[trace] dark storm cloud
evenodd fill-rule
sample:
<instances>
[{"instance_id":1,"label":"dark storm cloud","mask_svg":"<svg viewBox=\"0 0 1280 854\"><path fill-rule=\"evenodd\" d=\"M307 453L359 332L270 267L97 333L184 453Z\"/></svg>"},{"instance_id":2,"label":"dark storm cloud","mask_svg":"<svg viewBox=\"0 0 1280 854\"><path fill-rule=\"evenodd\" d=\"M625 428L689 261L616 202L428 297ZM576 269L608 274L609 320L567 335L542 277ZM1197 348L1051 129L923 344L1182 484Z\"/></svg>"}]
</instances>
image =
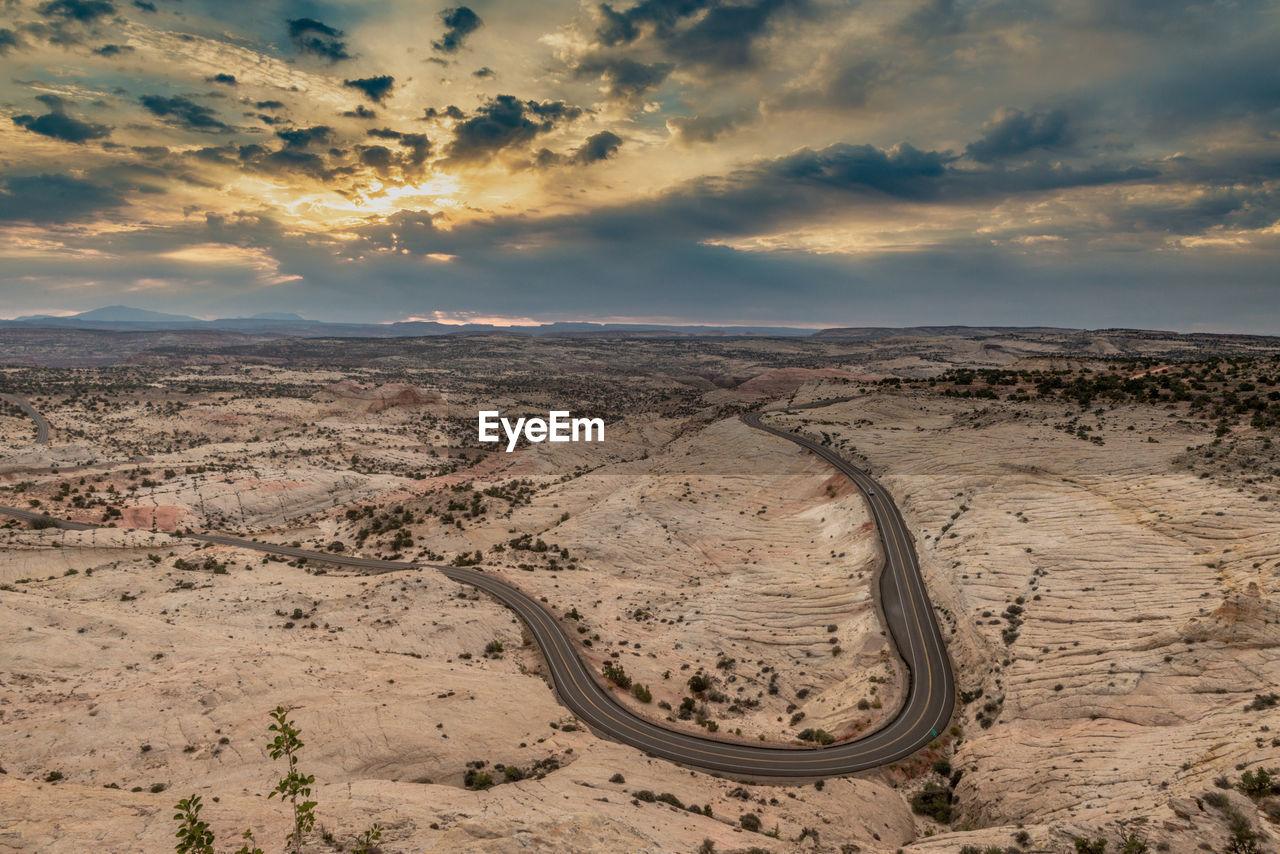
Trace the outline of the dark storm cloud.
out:
<instances>
[{"instance_id":1,"label":"dark storm cloud","mask_svg":"<svg viewBox=\"0 0 1280 854\"><path fill-rule=\"evenodd\" d=\"M1280 193L1269 189L1259 188L1226 187L1213 189L1190 196L1150 202L1139 202L1108 213L1106 226L1109 233L1157 233L1184 236L1198 235L1215 228L1245 231L1254 231L1268 228L1280 219Z\"/></svg>"},{"instance_id":2,"label":"dark storm cloud","mask_svg":"<svg viewBox=\"0 0 1280 854\"><path fill-rule=\"evenodd\" d=\"M314 19L305 17L287 20L289 35L296 47L301 51L322 57L332 62L351 59L343 32Z\"/></svg>"},{"instance_id":3,"label":"dark storm cloud","mask_svg":"<svg viewBox=\"0 0 1280 854\"><path fill-rule=\"evenodd\" d=\"M106 138L112 132L110 127L80 120L67 115L65 102L60 98L51 94L41 94L35 99L47 105L48 113L39 116L25 115L14 116L12 120L14 124L41 135L69 142L80 144L90 140Z\"/></svg>"},{"instance_id":4,"label":"dark storm cloud","mask_svg":"<svg viewBox=\"0 0 1280 854\"><path fill-rule=\"evenodd\" d=\"M1212 130L1216 124L1225 121L1248 120L1272 131L1280 129L1280 64L1274 60L1275 44L1269 37L1248 41L1236 41L1230 51L1220 54L1189 53L1186 61L1160 79L1143 87L1140 108L1144 115L1152 117L1162 128L1187 127L1202 130Z\"/></svg>"},{"instance_id":5,"label":"dark storm cloud","mask_svg":"<svg viewBox=\"0 0 1280 854\"><path fill-rule=\"evenodd\" d=\"M116 10L114 3L109 0L50 0L37 7L38 12L46 17L58 19L71 20L88 23L107 16L115 14Z\"/></svg>"},{"instance_id":6,"label":"dark storm cloud","mask_svg":"<svg viewBox=\"0 0 1280 854\"><path fill-rule=\"evenodd\" d=\"M495 77L496 75L493 69L487 66L484 66L472 72L472 76L476 78L483 79Z\"/></svg>"},{"instance_id":7,"label":"dark storm cloud","mask_svg":"<svg viewBox=\"0 0 1280 854\"><path fill-rule=\"evenodd\" d=\"M667 126L680 144L687 145L712 142L723 135L751 120L756 114L755 110L743 109L720 114L700 115L688 117L674 117L667 120Z\"/></svg>"},{"instance_id":8,"label":"dark storm cloud","mask_svg":"<svg viewBox=\"0 0 1280 854\"><path fill-rule=\"evenodd\" d=\"M720 70L742 69L756 65L755 43L767 31L772 22L787 12L808 8L809 0L749 0L731 3L724 0L644 0L623 11L618 11L609 3L602 3L598 8L600 22L595 35L603 47L615 47L636 42L648 33L676 63Z\"/></svg>"},{"instance_id":9,"label":"dark storm cloud","mask_svg":"<svg viewBox=\"0 0 1280 854\"><path fill-rule=\"evenodd\" d=\"M387 128L373 128L366 132L368 136L386 140L394 140L401 146L407 149L406 154L400 158L401 165L407 168L418 167L425 163L431 152L431 145L427 135L419 133L406 133Z\"/></svg>"},{"instance_id":10,"label":"dark storm cloud","mask_svg":"<svg viewBox=\"0 0 1280 854\"><path fill-rule=\"evenodd\" d=\"M593 164L611 158L622 144L621 138L608 131L601 131L587 138L579 148L571 154L567 155L557 153L543 147L534 157L532 164L536 169L545 169L565 165L589 166Z\"/></svg>"},{"instance_id":11,"label":"dark storm cloud","mask_svg":"<svg viewBox=\"0 0 1280 854\"><path fill-rule=\"evenodd\" d=\"M267 109L274 110L283 108L286 105L282 102L277 100L266 100L255 102L254 106L256 109L267 110Z\"/></svg>"},{"instance_id":12,"label":"dark storm cloud","mask_svg":"<svg viewBox=\"0 0 1280 854\"><path fill-rule=\"evenodd\" d=\"M432 106L424 110L423 120L429 120L441 117L445 117L457 120L465 119L465 114L461 109L454 105L450 105L445 108L438 110Z\"/></svg>"},{"instance_id":13,"label":"dark storm cloud","mask_svg":"<svg viewBox=\"0 0 1280 854\"><path fill-rule=\"evenodd\" d=\"M209 82L225 85L236 86L238 81L235 75L227 73L220 73L205 79Z\"/></svg>"},{"instance_id":14,"label":"dark storm cloud","mask_svg":"<svg viewBox=\"0 0 1280 854\"><path fill-rule=\"evenodd\" d=\"M16 32L7 28L0 28L0 57L22 45Z\"/></svg>"},{"instance_id":15,"label":"dark storm cloud","mask_svg":"<svg viewBox=\"0 0 1280 854\"><path fill-rule=\"evenodd\" d=\"M348 110L341 113L342 117L369 120L378 118L378 113L374 110L370 109L361 103L352 110Z\"/></svg>"},{"instance_id":16,"label":"dark storm cloud","mask_svg":"<svg viewBox=\"0 0 1280 854\"><path fill-rule=\"evenodd\" d=\"M146 0L134 0L133 5L142 11L147 12L154 13L158 10L155 4Z\"/></svg>"},{"instance_id":17,"label":"dark storm cloud","mask_svg":"<svg viewBox=\"0 0 1280 854\"><path fill-rule=\"evenodd\" d=\"M0 176L0 221L26 221L41 224L60 223L91 218L110 208L118 207L125 200L118 190L89 180L54 174L43 173L29 176Z\"/></svg>"},{"instance_id":18,"label":"dark storm cloud","mask_svg":"<svg viewBox=\"0 0 1280 854\"><path fill-rule=\"evenodd\" d=\"M346 79L342 82L345 87L356 89L364 93L366 97L380 105L391 91L394 85L394 77L390 75L380 75L366 78Z\"/></svg>"},{"instance_id":19,"label":"dark storm cloud","mask_svg":"<svg viewBox=\"0 0 1280 854\"><path fill-rule=\"evenodd\" d=\"M105 57L112 57L133 52L135 50L132 46L115 44L105 44L100 47L93 50L94 54Z\"/></svg>"},{"instance_id":20,"label":"dark storm cloud","mask_svg":"<svg viewBox=\"0 0 1280 854\"><path fill-rule=\"evenodd\" d=\"M220 121L212 109L197 103L185 96L142 95L139 101L148 111L177 125L192 130L206 132L216 132L229 130L229 126Z\"/></svg>"},{"instance_id":21,"label":"dark storm cloud","mask_svg":"<svg viewBox=\"0 0 1280 854\"><path fill-rule=\"evenodd\" d=\"M966 153L978 162L989 163L1025 154L1034 150L1050 150L1064 148L1073 142L1066 112L1060 109L1031 113L1025 113L1018 109L1006 109L997 112L995 116L982 127L983 136L966 147Z\"/></svg>"},{"instance_id":22,"label":"dark storm cloud","mask_svg":"<svg viewBox=\"0 0 1280 854\"><path fill-rule=\"evenodd\" d=\"M589 137L573 155L572 160L575 164L588 165L610 158L622 144L621 138L609 131L601 131Z\"/></svg>"},{"instance_id":23,"label":"dark storm cloud","mask_svg":"<svg viewBox=\"0 0 1280 854\"><path fill-rule=\"evenodd\" d=\"M357 155L362 165L369 167L380 174L386 174L394 163L393 152L388 148L381 145L356 146Z\"/></svg>"},{"instance_id":24,"label":"dark storm cloud","mask_svg":"<svg viewBox=\"0 0 1280 854\"><path fill-rule=\"evenodd\" d=\"M667 45L668 53L684 63L724 70L744 69L756 65L755 42L775 19L785 12L798 10L808 6L807 0L758 0L737 5L717 5L691 27L678 33Z\"/></svg>"},{"instance_id":25,"label":"dark storm cloud","mask_svg":"<svg viewBox=\"0 0 1280 854\"><path fill-rule=\"evenodd\" d=\"M603 44L610 47L633 42L641 36L643 27L651 27L659 37L669 37L679 22L702 11L712 4L712 0L642 0L624 11L618 13L610 3L601 3L598 8L601 17L601 21L596 33L598 40Z\"/></svg>"},{"instance_id":26,"label":"dark storm cloud","mask_svg":"<svg viewBox=\"0 0 1280 854\"><path fill-rule=\"evenodd\" d=\"M1081 169L1037 164L1012 169L963 167L953 153L918 149L905 143L886 149L868 145L835 144L819 150L804 149L783 157L759 161L724 175L693 179L650 199L557 217L508 216L458 225L447 233L424 227L408 213L393 216L383 232L375 227L366 232L374 246L392 242L387 235L398 232L400 244L420 252L439 252L464 256L495 251L504 246L529 244L572 247L578 252L611 254L630 246L693 246L699 243L758 235L838 218L854 210L873 211L889 203L904 205L926 202L936 205L970 206L998 203L1020 195L1067 188L1155 180L1160 173L1148 167L1096 165ZM559 166L573 159L543 149L532 162L535 167Z\"/></svg>"},{"instance_id":27,"label":"dark storm cloud","mask_svg":"<svg viewBox=\"0 0 1280 854\"><path fill-rule=\"evenodd\" d=\"M443 10L440 14L440 18L446 29L440 39L432 43L433 48L438 52L447 53L455 53L461 48L467 36L479 28L483 23L480 17L472 10L464 5Z\"/></svg>"},{"instance_id":28,"label":"dark storm cloud","mask_svg":"<svg viewBox=\"0 0 1280 854\"><path fill-rule=\"evenodd\" d=\"M327 126L314 126L306 128L296 128L277 131L276 136L284 141L286 148L295 149L304 149L314 144L327 144L332 140L333 134L332 129Z\"/></svg>"},{"instance_id":29,"label":"dark storm cloud","mask_svg":"<svg viewBox=\"0 0 1280 854\"><path fill-rule=\"evenodd\" d=\"M569 121L581 115L582 109L560 101L521 101L510 95L499 95L480 107L474 115L456 125L454 139L448 145L446 152L451 159L464 162L488 159L502 150L529 142L539 134L549 132L560 122Z\"/></svg>"},{"instance_id":30,"label":"dark storm cloud","mask_svg":"<svg viewBox=\"0 0 1280 854\"><path fill-rule=\"evenodd\" d=\"M611 101L629 102L637 100L651 89L661 84L670 74L675 67L671 62L643 63L630 58L613 56L600 52L581 59L575 68L575 74L581 77L600 77L607 85L606 97Z\"/></svg>"},{"instance_id":31,"label":"dark storm cloud","mask_svg":"<svg viewBox=\"0 0 1280 854\"><path fill-rule=\"evenodd\" d=\"M408 150L405 157L406 164L410 167L421 167L430 155L432 150L431 144L426 134L416 133L407 133L400 136L399 144Z\"/></svg>"}]
</instances>

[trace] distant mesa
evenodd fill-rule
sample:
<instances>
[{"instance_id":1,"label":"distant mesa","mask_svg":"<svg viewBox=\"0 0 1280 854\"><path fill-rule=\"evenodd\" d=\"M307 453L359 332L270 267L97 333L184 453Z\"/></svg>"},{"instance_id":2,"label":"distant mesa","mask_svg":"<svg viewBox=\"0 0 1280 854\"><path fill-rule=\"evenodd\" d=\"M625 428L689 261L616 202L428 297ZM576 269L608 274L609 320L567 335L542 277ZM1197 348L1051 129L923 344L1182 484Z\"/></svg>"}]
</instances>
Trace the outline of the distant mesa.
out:
<instances>
[{"instance_id":1,"label":"distant mesa","mask_svg":"<svg viewBox=\"0 0 1280 854\"><path fill-rule=\"evenodd\" d=\"M254 320L289 321L298 322L308 322L305 318L296 313L288 312L264 312L252 315L249 319Z\"/></svg>"},{"instance_id":2,"label":"distant mesa","mask_svg":"<svg viewBox=\"0 0 1280 854\"><path fill-rule=\"evenodd\" d=\"M63 322L68 321L81 321L91 323L181 323L188 324L201 322L197 319L189 316L163 313L119 305L115 305L96 309L69 316L33 315L16 318L20 322L41 321L46 320Z\"/></svg>"}]
</instances>

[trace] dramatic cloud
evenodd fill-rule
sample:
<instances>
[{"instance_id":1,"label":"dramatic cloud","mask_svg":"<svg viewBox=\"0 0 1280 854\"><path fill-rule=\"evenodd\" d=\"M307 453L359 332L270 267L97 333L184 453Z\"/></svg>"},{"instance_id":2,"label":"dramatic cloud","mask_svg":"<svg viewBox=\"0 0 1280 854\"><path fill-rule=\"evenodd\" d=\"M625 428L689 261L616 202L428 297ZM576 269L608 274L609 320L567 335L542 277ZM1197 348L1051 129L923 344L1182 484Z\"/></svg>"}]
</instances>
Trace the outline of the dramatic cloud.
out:
<instances>
[{"instance_id":1,"label":"dramatic cloud","mask_svg":"<svg viewBox=\"0 0 1280 854\"><path fill-rule=\"evenodd\" d=\"M148 293L187 313L266 298L267 279L171 262L185 247L233 244L270 260L270 298L332 315L385 320L422 307L549 316L638 313L721 319L725 313L825 322L1092 318L1098 324L1280 323L1273 271L1280 266L1280 65L1273 61L1280 28L1272 0L1051 0L1037 4L950 0L871 4L798 0L643 0L431 6L407 2L271 4L248 12L209 0L2 0L0 101L9 106L0 188L0 301L8 311L126 302L140 278L161 283ZM1108 286L1125 289L1126 299L1096 299ZM1215 299L1193 297L1210 280Z\"/></svg>"},{"instance_id":2,"label":"dramatic cloud","mask_svg":"<svg viewBox=\"0 0 1280 854\"><path fill-rule=\"evenodd\" d=\"M656 63L648 64L624 57L615 57L600 53L582 59L574 70L578 76L600 77L606 84L606 97L612 101L631 102L641 98L644 94L664 81L675 67L672 63Z\"/></svg>"},{"instance_id":3,"label":"dramatic cloud","mask_svg":"<svg viewBox=\"0 0 1280 854\"><path fill-rule=\"evenodd\" d=\"M752 110L743 109L727 113L686 117L676 116L667 120L666 124L668 129L680 144L687 146L697 143L708 143L750 120L756 113Z\"/></svg>"},{"instance_id":4,"label":"dramatic cloud","mask_svg":"<svg viewBox=\"0 0 1280 854\"><path fill-rule=\"evenodd\" d=\"M479 108L474 116L456 125L454 138L447 147L448 157L463 162L487 159L505 149L530 142L538 135L552 130L558 123L571 120L581 115L583 110L560 101L521 101L510 95L499 95Z\"/></svg>"},{"instance_id":5,"label":"dramatic cloud","mask_svg":"<svg viewBox=\"0 0 1280 854\"><path fill-rule=\"evenodd\" d=\"M147 110L157 116L165 118L174 124L196 131L213 132L228 130L228 126L217 119L215 111L184 96L143 95L139 100Z\"/></svg>"},{"instance_id":6,"label":"dramatic cloud","mask_svg":"<svg viewBox=\"0 0 1280 854\"><path fill-rule=\"evenodd\" d=\"M611 158L622 144L622 139L610 131L601 131L587 138L579 148L570 155L562 155L545 148L541 149L534 158L533 164L536 168L543 169L567 164L581 166L588 166Z\"/></svg>"},{"instance_id":7,"label":"dramatic cloud","mask_svg":"<svg viewBox=\"0 0 1280 854\"><path fill-rule=\"evenodd\" d=\"M299 128L277 131L275 135L285 142L286 147L296 149L303 149L315 144L328 144L332 138L333 132L329 126L314 126L306 128Z\"/></svg>"},{"instance_id":8,"label":"dramatic cloud","mask_svg":"<svg viewBox=\"0 0 1280 854\"><path fill-rule=\"evenodd\" d=\"M366 97L375 102L382 103L394 86L394 78L390 75L381 75L366 78L352 79L347 79L342 82L345 87L356 89L364 93Z\"/></svg>"},{"instance_id":9,"label":"dramatic cloud","mask_svg":"<svg viewBox=\"0 0 1280 854\"><path fill-rule=\"evenodd\" d=\"M609 131L602 131L589 137L574 154L572 159L575 164L588 165L610 158L622 144L621 138Z\"/></svg>"},{"instance_id":10,"label":"dramatic cloud","mask_svg":"<svg viewBox=\"0 0 1280 854\"><path fill-rule=\"evenodd\" d=\"M451 7L441 12L440 18L446 29L440 39L432 43L433 48L437 51L444 53L455 53L461 48L466 37L478 29L483 23L480 17L472 10L465 6Z\"/></svg>"},{"instance_id":11,"label":"dramatic cloud","mask_svg":"<svg viewBox=\"0 0 1280 854\"><path fill-rule=\"evenodd\" d=\"M61 223L85 218L123 203L122 195L114 189L86 180L62 175L45 173L31 176L0 176L0 221L26 221L36 223Z\"/></svg>"},{"instance_id":12,"label":"dramatic cloud","mask_svg":"<svg viewBox=\"0 0 1280 854\"><path fill-rule=\"evenodd\" d=\"M83 22L91 22L104 17L116 14L116 6L108 0L50 0L38 6L39 13L49 18L58 18Z\"/></svg>"},{"instance_id":13,"label":"dramatic cloud","mask_svg":"<svg viewBox=\"0 0 1280 854\"><path fill-rule=\"evenodd\" d=\"M634 43L648 33L664 49L668 56L686 64L725 70L752 66L755 62L754 45L774 20L787 12L802 9L808 5L807 0L749 0L731 3L720 0L644 0L620 13L608 2L599 5L600 22L595 35L605 48Z\"/></svg>"},{"instance_id":14,"label":"dramatic cloud","mask_svg":"<svg viewBox=\"0 0 1280 854\"><path fill-rule=\"evenodd\" d=\"M45 104L49 112L41 116L21 115L13 117L12 121L17 125L41 135L74 143L82 143L91 140L109 137L111 131L109 127L76 119L67 115L65 101L54 95L44 93L35 99Z\"/></svg>"},{"instance_id":15,"label":"dramatic cloud","mask_svg":"<svg viewBox=\"0 0 1280 854\"><path fill-rule=\"evenodd\" d=\"M982 138L966 146L967 155L980 162L988 163L1025 154L1034 150L1049 150L1061 148L1071 144L1073 140L1069 131L1067 114L1061 110L1027 114L1017 109L1002 109L984 125Z\"/></svg>"},{"instance_id":16,"label":"dramatic cloud","mask_svg":"<svg viewBox=\"0 0 1280 854\"><path fill-rule=\"evenodd\" d=\"M296 18L287 21L289 35L297 48L301 51L322 57L332 62L351 59L343 32L312 18Z\"/></svg>"}]
</instances>

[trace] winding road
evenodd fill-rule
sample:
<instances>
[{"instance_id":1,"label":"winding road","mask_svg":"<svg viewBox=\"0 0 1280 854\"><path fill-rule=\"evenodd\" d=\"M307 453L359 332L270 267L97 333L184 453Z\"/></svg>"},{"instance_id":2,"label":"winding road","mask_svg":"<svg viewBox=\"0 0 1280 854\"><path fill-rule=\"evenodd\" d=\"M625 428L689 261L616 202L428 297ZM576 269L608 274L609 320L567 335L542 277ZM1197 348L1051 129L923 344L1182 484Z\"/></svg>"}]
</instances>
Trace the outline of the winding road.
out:
<instances>
[{"instance_id":1,"label":"winding road","mask_svg":"<svg viewBox=\"0 0 1280 854\"><path fill-rule=\"evenodd\" d=\"M31 403L24 399L8 393L0 393L0 399L21 408L35 423L37 427L37 434L36 443L41 445L48 444L50 433L50 428L46 419Z\"/></svg>"},{"instance_id":2,"label":"winding road","mask_svg":"<svg viewBox=\"0 0 1280 854\"><path fill-rule=\"evenodd\" d=\"M746 743L678 730L639 715L622 705L585 665L553 611L533 597L478 569L390 561L313 551L212 533L183 535L189 539L380 572L429 567L453 580L485 591L516 613L526 624L547 661L552 681L560 700L592 731L672 762L745 779L810 780L855 773L901 761L938 738L952 715L955 696L954 676L941 633L934 616L911 539L898 508L882 486L832 450L815 441L764 423L764 415L830 405L849 398L838 399L741 415L747 425L795 443L816 454L852 480L866 498L881 538L884 565L878 575L880 606L890 635L908 669L908 693L898 713L882 727L858 739L825 746ZM97 526L61 520L28 510L0 507L0 513L31 521L45 521L66 529L84 530ZM41 426L41 441L47 441L48 424L25 400L2 395L28 412Z\"/></svg>"}]
</instances>

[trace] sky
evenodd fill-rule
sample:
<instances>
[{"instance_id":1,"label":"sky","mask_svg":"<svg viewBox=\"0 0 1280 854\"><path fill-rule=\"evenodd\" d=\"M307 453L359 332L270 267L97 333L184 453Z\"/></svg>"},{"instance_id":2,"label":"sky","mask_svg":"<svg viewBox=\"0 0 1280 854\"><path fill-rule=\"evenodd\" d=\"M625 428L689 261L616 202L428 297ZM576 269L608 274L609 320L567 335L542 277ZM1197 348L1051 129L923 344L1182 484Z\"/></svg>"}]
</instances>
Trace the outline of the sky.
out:
<instances>
[{"instance_id":1,"label":"sky","mask_svg":"<svg viewBox=\"0 0 1280 854\"><path fill-rule=\"evenodd\" d=\"M115 304L210 318L287 311L322 320L376 322L409 319L503 322L594 320L829 326L973 324L1127 327L1280 334L1280 3L1243 0L891 0L654 0L431 3L399 0L214 2L210 0L0 0L0 316L75 312Z\"/></svg>"}]
</instances>

